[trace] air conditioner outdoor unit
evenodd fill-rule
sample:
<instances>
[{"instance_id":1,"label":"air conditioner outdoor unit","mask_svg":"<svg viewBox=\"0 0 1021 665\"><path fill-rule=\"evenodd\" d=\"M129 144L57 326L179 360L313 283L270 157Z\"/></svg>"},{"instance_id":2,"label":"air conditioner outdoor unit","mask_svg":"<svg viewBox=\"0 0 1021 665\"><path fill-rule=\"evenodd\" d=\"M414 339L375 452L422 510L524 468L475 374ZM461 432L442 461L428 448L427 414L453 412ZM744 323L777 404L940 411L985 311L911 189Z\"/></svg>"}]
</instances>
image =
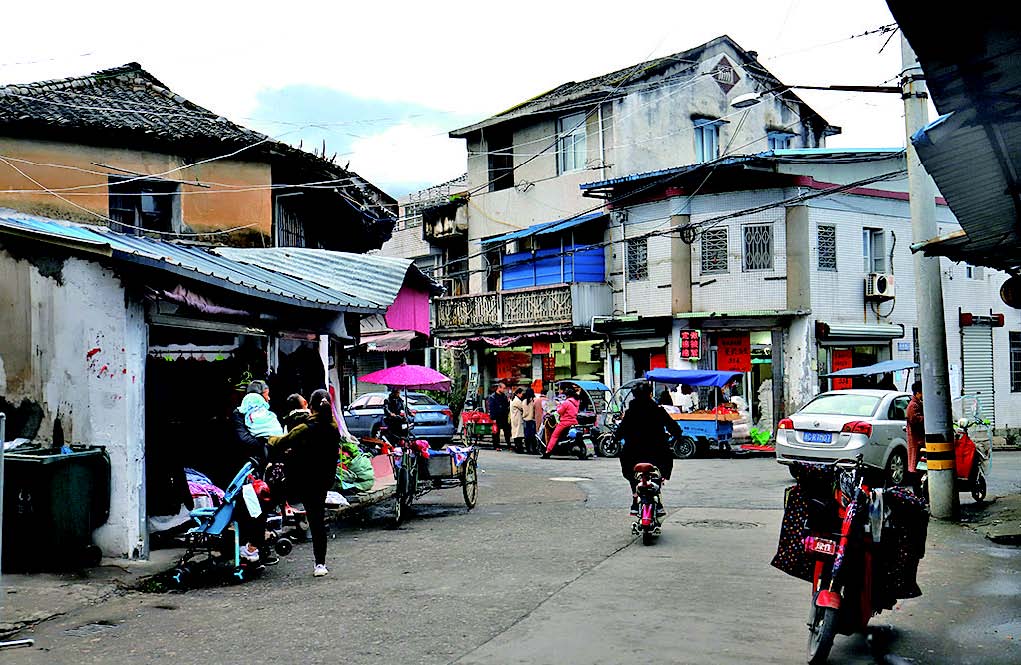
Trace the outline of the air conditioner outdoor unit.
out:
<instances>
[{"instance_id":1,"label":"air conditioner outdoor unit","mask_svg":"<svg viewBox=\"0 0 1021 665\"><path fill-rule=\"evenodd\" d=\"M895 298L894 285L894 276L891 274L877 273L869 273L865 279L865 300L882 301Z\"/></svg>"}]
</instances>

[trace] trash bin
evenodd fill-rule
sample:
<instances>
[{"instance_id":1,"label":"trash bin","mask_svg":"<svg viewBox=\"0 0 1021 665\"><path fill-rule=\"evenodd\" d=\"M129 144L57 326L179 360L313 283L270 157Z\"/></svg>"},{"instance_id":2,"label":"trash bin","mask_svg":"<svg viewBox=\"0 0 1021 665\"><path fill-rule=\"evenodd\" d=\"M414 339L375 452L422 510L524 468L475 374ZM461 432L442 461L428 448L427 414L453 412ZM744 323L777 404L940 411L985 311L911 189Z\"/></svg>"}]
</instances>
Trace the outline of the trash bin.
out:
<instances>
[{"instance_id":1,"label":"trash bin","mask_svg":"<svg viewBox=\"0 0 1021 665\"><path fill-rule=\"evenodd\" d=\"M4 462L3 505L3 572L34 572L71 569L97 565L101 556L99 548L92 544L92 531L107 521L110 507L110 460L105 448L98 446L72 446L71 452L62 452L58 449L35 448L6 453Z\"/></svg>"}]
</instances>

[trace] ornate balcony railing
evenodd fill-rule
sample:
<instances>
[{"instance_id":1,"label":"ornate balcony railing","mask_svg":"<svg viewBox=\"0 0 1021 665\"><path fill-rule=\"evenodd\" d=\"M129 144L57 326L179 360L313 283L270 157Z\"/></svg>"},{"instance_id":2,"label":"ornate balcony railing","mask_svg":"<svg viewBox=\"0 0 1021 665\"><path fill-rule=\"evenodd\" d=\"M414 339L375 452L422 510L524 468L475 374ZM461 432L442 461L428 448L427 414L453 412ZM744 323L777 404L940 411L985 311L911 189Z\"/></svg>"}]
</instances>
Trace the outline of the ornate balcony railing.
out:
<instances>
[{"instance_id":1,"label":"ornate balcony railing","mask_svg":"<svg viewBox=\"0 0 1021 665\"><path fill-rule=\"evenodd\" d=\"M610 314L611 296L608 284L580 284L564 284L435 299L437 331L497 330L556 325L573 325L588 326L592 314Z\"/></svg>"}]
</instances>

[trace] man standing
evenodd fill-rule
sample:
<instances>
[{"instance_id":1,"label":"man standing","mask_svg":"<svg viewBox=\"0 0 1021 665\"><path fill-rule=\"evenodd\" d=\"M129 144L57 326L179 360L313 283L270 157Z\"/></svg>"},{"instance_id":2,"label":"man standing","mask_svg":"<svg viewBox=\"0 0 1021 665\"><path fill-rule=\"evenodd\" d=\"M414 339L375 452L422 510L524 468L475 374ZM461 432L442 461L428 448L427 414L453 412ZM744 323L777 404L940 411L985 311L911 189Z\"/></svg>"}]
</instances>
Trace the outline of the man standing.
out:
<instances>
[{"instance_id":1,"label":"man standing","mask_svg":"<svg viewBox=\"0 0 1021 665\"><path fill-rule=\"evenodd\" d=\"M510 410L510 401L505 393L506 387L502 382L497 384L493 392L489 397L487 401L487 408L489 415L496 425L493 435L493 444L495 450L500 450L500 432L504 432L504 437L509 446L511 439L511 428L509 420Z\"/></svg>"},{"instance_id":2,"label":"man standing","mask_svg":"<svg viewBox=\"0 0 1021 665\"><path fill-rule=\"evenodd\" d=\"M907 470L910 478L910 482L913 487L917 487L917 466L920 450L924 445L925 437L922 388L922 381L915 381L912 386L912 397L907 408Z\"/></svg>"}]
</instances>

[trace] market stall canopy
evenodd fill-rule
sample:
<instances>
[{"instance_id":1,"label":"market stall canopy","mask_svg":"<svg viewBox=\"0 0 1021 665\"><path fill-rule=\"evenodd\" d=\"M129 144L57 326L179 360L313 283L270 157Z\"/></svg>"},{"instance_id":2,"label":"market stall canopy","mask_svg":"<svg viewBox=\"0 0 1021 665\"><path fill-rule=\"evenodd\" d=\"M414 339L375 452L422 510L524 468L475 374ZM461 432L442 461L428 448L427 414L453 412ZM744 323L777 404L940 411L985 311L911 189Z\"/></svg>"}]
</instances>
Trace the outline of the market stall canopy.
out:
<instances>
[{"instance_id":1,"label":"market stall canopy","mask_svg":"<svg viewBox=\"0 0 1021 665\"><path fill-rule=\"evenodd\" d=\"M863 367L856 367L848 368L825 374L819 375L823 378L858 377L886 374L911 369L917 369L918 365L914 362L901 360L889 360Z\"/></svg>"},{"instance_id":2,"label":"market stall canopy","mask_svg":"<svg viewBox=\"0 0 1021 665\"><path fill-rule=\"evenodd\" d=\"M601 382L590 380L579 380L568 379L557 381L558 386L565 384L573 384L587 391L610 391L611 389Z\"/></svg>"},{"instance_id":3,"label":"market stall canopy","mask_svg":"<svg viewBox=\"0 0 1021 665\"><path fill-rule=\"evenodd\" d=\"M358 378L360 382L410 389L449 391L451 386L451 379L431 368L419 365L403 364L370 373Z\"/></svg>"},{"instance_id":4,"label":"market stall canopy","mask_svg":"<svg viewBox=\"0 0 1021 665\"><path fill-rule=\"evenodd\" d=\"M685 384L690 386L723 387L732 381L742 376L742 372L736 372L705 370L685 370L665 368L658 368L645 373L645 378L650 381L673 384Z\"/></svg>"}]
</instances>

